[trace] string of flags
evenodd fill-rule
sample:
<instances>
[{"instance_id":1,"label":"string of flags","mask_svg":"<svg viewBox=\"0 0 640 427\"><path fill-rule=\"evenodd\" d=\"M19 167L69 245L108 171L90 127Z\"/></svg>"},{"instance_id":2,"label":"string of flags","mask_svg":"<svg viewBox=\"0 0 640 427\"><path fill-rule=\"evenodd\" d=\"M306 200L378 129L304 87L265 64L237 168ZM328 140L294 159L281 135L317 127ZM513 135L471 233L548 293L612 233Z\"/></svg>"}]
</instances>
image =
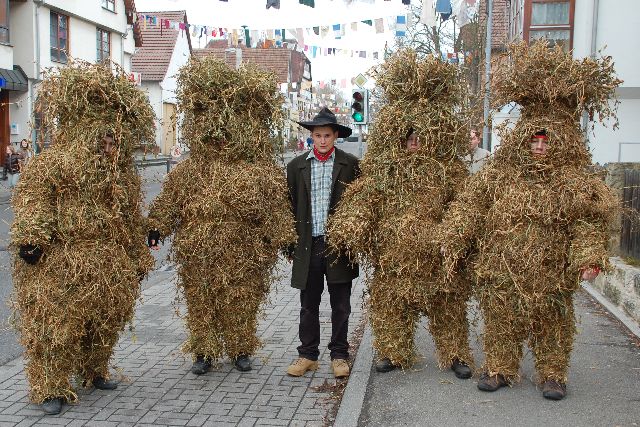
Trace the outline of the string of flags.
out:
<instances>
[{"instance_id":1,"label":"string of flags","mask_svg":"<svg viewBox=\"0 0 640 427\"><path fill-rule=\"evenodd\" d=\"M312 33L326 39L331 33L335 39L339 39L345 35L347 28L356 33L360 25L364 25L375 28L376 35L388 31L394 31L397 36L404 36L407 28L407 16L403 15L398 16L364 20L347 24L336 24L329 26L316 26L303 29L299 28L294 31L296 37L304 37L303 30L309 35ZM240 31L240 29L231 29L224 27L220 27L213 25L199 25L165 19L155 15L149 14L138 14L136 21L145 29L150 26L162 29L166 29L179 30L185 32L189 32L192 36L197 37L207 36L217 38L224 38L229 32L236 31ZM281 31L279 28L272 30L251 30L250 33L257 33L261 32L266 33ZM246 26L242 26L242 31L250 31Z\"/></svg>"},{"instance_id":2,"label":"string of flags","mask_svg":"<svg viewBox=\"0 0 640 427\"><path fill-rule=\"evenodd\" d=\"M331 55L379 59L383 51L344 49L307 44L304 39L313 35L318 36L325 40L329 39L340 40L346 35L347 31L356 32L363 26L374 29L376 34L391 32L398 37L405 37L409 23L407 15L402 15L358 21L345 24L335 24L328 26L317 26L306 28L253 30L244 25L240 28L229 28L212 25L201 25L191 24L181 21L173 21L154 14L138 14L135 19L137 23L145 29L150 26L155 28L177 30L183 34L188 33L193 37L210 39L226 40L230 47L236 47L240 45L255 48L262 48L283 47L289 31L297 41L299 46L312 58ZM451 0L423 0L423 7L420 22L426 25L436 25L437 15L443 20L448 19L452 12ZM478 0L462 0L459 15L469 15L469 7L474 6ZM268 0L273 7L279 6L279 2L275 0ZM300 0L301 5L305 1L313 3L313 0ZM371 2L375 0L357 0ZM409 1L402 0L406 5Z\"/></svg>"},{"instance_id":3,"label":"string of flags","mask_svg":"<svg viewBox=\"0 0 640 427\"><path fill-rule=\"evenodd\" d=\"M188 33L193 37L226 40L230 47L235 47L239 45L256 48L282 47L289 33L297 40L299 46L312 58L331 55L378 59L381 55L380 51L345 49L306 44L304 39L313 35L326 39L340 40L348 31L357 32L361 25L373 28L377 35L391 30L398 37L405 37L407 26L407 17L403 15L359 21L346 24L336 24L329 26L318 26L307 28L283 29L251 30L247 26L237 29L207 25L190 24L182 21L173 21L154 14L137 14L137 23L145 29L149 27L160 28L161 32L166 29L181 31L182 35Z\"/></svg>"}]
</instances>

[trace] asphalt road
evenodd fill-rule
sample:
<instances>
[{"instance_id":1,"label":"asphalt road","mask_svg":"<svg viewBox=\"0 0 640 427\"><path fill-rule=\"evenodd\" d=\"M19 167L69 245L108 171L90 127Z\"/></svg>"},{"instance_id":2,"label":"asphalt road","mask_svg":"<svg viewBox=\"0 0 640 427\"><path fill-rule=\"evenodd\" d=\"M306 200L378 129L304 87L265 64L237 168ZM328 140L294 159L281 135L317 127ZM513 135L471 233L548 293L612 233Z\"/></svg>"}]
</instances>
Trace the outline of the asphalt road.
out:
<instances>
[{"instance_id":1,"label":"asphalt road","mask_svg":"<svg viewBox=\"0 0 640 427\"><path fill-rule=\"evenodd\" d=\"M362 411L358 425L367 427L410 426L634 426L640 425L640 407L638 403L638 385L640 381L640 341L585 292L581 291L576 294L575 305L579 324L570 366L567 397L559 402L545 400L536 384L536 374L531 353L527 348L521 366L521 382L510 388L503 388L491 394L477 390L477 374L470 380L458 380L450 370L440 371L436 368L435 349L424 320L416 335L416 346L423 357L410 371L397 371L381 374L372 369ZM473 328L471 340L476 362L480 366L484 358L478 343L481 324Z\"/></svg>"}]
</instances>

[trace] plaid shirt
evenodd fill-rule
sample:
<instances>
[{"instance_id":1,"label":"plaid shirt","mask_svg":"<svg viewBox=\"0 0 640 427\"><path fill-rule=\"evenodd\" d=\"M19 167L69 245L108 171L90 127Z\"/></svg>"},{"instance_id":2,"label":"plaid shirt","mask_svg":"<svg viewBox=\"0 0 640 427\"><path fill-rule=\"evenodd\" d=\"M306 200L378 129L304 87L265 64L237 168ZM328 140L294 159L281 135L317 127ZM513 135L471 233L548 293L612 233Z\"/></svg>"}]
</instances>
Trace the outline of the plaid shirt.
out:
<instances>
[{"instance_id":1,"label":"plaid shirt","mask_svg":"<svg viewBox=\"0 0 640 427\"><path fill-rule=\"evenodd\" d=\"M311 192L312 234L313 237L324 235L329 210L331 191L332 177L335 155L335 149L328 159L324 162L319 161L315 156L312 149L307 157L311 162Z\"/></svg>"}]
</instances>

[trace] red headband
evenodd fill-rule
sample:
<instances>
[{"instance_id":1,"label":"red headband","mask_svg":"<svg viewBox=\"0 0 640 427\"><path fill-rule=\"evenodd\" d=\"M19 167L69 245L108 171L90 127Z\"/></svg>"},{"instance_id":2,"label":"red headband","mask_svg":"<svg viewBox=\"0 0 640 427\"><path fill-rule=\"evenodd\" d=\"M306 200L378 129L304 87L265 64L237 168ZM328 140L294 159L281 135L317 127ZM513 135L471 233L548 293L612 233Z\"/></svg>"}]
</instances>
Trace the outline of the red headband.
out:
<instances>
[{"instance_id":1,"label":"red headband","mask_svg":"<svg viewBox=\"0 0 640 427\"><path fill-rule=\"evenodd\" d=\"M544 135L534 135L536 134L532 135L531 139L541 139L548 140L548 136Z\"/></svg>"}]
</instances>

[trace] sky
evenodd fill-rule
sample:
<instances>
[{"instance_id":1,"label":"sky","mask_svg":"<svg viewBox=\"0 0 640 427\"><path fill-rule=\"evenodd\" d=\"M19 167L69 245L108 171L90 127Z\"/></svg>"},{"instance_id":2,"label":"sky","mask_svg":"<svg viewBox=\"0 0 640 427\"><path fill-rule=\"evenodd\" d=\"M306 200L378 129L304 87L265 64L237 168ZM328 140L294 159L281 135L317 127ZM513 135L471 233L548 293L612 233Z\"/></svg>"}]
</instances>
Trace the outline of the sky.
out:
<instances>
[{"instance_id":1,"label":"sky","mask_svg":"<svg viewBox=\"0 0 640 427\"><path fill-rule=\"evenodd\" d=\"M315 0L315 8L301 5L298 0L281 0L280 9L266 9L267 0L229 0L225 2L217 0L135 0L137 13L146 12L176 10L186 10L189 23L197 25L203 25L227 28L239 28L245 24L251 30L310 28L316 26L329 26L335 24L348 24L364 20L389 17L407 14L408 10L401 0ZM358 26L358 32L347 31L342 39L336 40L331 31L326 38L305 35L304 44L341 49L383 51L386 41L392 46L394 35L390 30L378 35L373 28L363 24ZM335 79L339 81L345 78L349 81L360 73L364 73L379 61L370 59L334 56L319 56L314 59L308 54L309 58L312 62L312 77L314 81ZM193 47L198 47L198 38L193 40Z\"/></svg>"}]
</instances>

